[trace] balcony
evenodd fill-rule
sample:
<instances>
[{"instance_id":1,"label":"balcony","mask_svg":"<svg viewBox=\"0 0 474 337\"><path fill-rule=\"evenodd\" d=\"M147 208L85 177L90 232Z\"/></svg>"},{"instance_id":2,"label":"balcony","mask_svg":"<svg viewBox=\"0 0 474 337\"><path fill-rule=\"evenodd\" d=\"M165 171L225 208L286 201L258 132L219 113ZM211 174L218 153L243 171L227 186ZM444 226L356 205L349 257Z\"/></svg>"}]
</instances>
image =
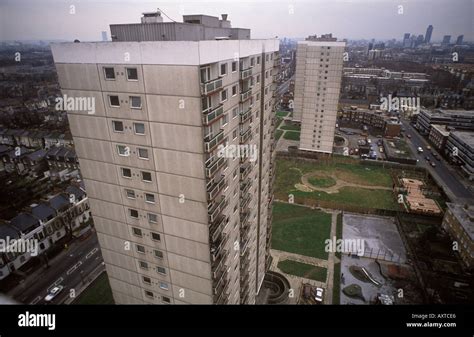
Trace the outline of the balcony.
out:
<instances>
[{"instance_id":1,"label":"balcony","mask_svg":"<svg viewBox=\"0 0 474 337\"><path fill-rule=\"evenodd\" d=\"M201 83L201 94L206 96L218 91L222 89L223 87L223 82L221 78L216 78L216 79L203 83Z\"/></svg>"},{"instance_id":2,"label":"balcony","mask_svg":"<svg viewBox=\"0 0 474 337\"><path fill-rule=\"evenodd\" d=\"M243 182L240 187L241 193L244 194L248 192L252 184L253 183L249 180L248 180L244 182Z\"/></svg>"},{"instance_id":3,"label":"balcony","mask_svg":"<svg viewBox=\"0 0 474 337\"><path fill-rule=\"evenodd\" d=\"M241 214L240 220L241 228L245 228L249 223L250 214L249 212L245 212Z\"/></svg>"},{"instance_id":4,"label":"balcony","mask_svg":"<svg viewBox=\"0 0 474 337\"><path fill-rule=\"evenodd\" d=\"M217 304L226 304L228 297L228 292L227 294L229 283L227 272L228 271L225 271L222 281L219 286L219 287L215 289L214 303Z\"/></svg>"},{"instance_id":5,"label":"balcony","mask_svg":"<svg viewBox=\"0 0 474 337\"><path fill-rule=\"evenodd\" d=\"M246 143L249 139L250 139L251 135L252 128L249 126L247 130L243 132L240 133L240 144Z\"/></svg>"},{"instance_id":6,"label":"balcony","mask_svg":"<svg viewBox=\"0 0 474 337\"><path fill-rule=\"evenodd\" d=\"M218 107L214 108L209 108L203 111L203 118L202 116L203 124L207 126L211 124L219 119L219 117L223 116L223 112L224 112L222 103Z\"/></svg>"},{"instance_id":7,"label":"balcony","mask_svg":"<svg viewBox=\"0 0 474 337\"><path fill-rule=\"evenodd\" d=\"M214 261L211 264L211 271L212 269L213 278L217 280L222 276L222 272L227 270L226 269L225 263L224 263L228 255L228 251L224 250L222 254Z\"/></svg>"},{"instance_id":8,"label":"balcony","mask_svg":"<svg viewBox=\"0 0 474 337\"><path fill-rule=\"evenodd\" d=\"M244 123L251 118L252 114L250 106L245 112L241 112L240 115L240 123Z\"/></svg>"},{"instance_id":9,"label":"balcony","mask_svg":"<svg viewBox=\"0 0 474 337\"><path fill-rule=\"evenodd\" d=\"M227 160L223 157L215 158L217 157L213 156L206 161L205 165L205 169L206 177L208 178L212 178L217 171L221 168L225 166Z\"/></svg>"},{"instance_id":10,"label":"balcony","mask_svg":"<svg viewBox=\"0 0 474 337\"><path fill-rule=\"evenodd\" d=\"M250 88L248 89L246 89L248 90L240 94L240 102L244 102L250 98L252 94L252 89Z\"/></svg>"},{"instance_id":11,"label":"balcony","mask_svg":"<svg viewBox=\"0 0 474 337\"><path fill-rule=\"evenodd\" d=\"M248 78L252 75L252 68L248 68L244 70L241 70L240 73L240 79L243 80L247 79Z\"/></svg>"},{"instance_id":12,"label":"balcony","mask_svg":"<svg viewBox=\"0 0 474 337\"><path fill-rule=\"evenodd\" d=\"M224 141L224 133L222 129L217 135L213 136L209 136L204 139L204 142L205 150L208 154L209 153L213 150L221 143Z\"/></svg>"},{"instance_id":13,"label":"balcony","mask_svg":"<svg viewBox=\"0 0 474 337\"><path fill-rule=\"evenodd\" d=\"M217 244L220 238L220 236L227 224L229 220L229 218L223 215L217 220L217 221L210 226L209 231L210 239L212 244Z\"/></svg>"},{"instance_id":14,"label":"balcony","mask_svg":"<svg viewBox=\"0 0 474 337\"><path fill-rule=\"evenodd\" d=\"M241 256L244 256L245 255L247 251L249 246L249 241L251 240L247 239L246 239L243 244L242 246L241 244Z\"/></svg>"},{"instance_id":15,"label":"balcony","mask_svg":"<svg viewBox=\"0 0 474 337\"><path fill-rule=\"evenodd\" d=\"M215 243L211 244L211 248L210 248L212 260L213 262L218 260L218 259L221 255L222 252L224 252L224 250L223 248L227 242L228 237L227 234L222 234L218 240Z\"/></svg>"},{"instance_id":16,"label":"balcony","mask_svg":"<svg viewBox=\"0 0 474 337\"><path fill-rule=\"evenodd\" d=\"M240 168L240 180L242 181L246 179L251 171L252 171L252 164L250 163L249 163L242 165Z\"/></svg>"},{"instance_id":17,"label":"balcony","mask_svg":"<svg viewBox=\"0 0 474 337\"><path fill-rule=\"evenodd\" d=\"M226 185L226 181L224 176L222 175L218 181L214 179L213 179L208 183L207 188L207 196L208 200L213 200Z\"/></svg>"},{"instance_id":18,"label":"balcony","mask_svg":"<svg viewBox=\"0 0 474 337\"><path fill-rule=\"evenodd\" d=\"M209 221L211 222L215 222L219 217L219 216L224 209L227 205L227 201L224 196L220 196L222 197L216 202L211 202L208 208Z\"/></svg>"},{"instance_id":19,"label":"balcony","mask_svg":"<svg viewBox=\"0 0 474 337\"><path fill-rule=\"evenodd\" d=\"M248 193L242 197L241 200L240 211L241 213L245 213L247 209L246 209L249 205L251 198L252 200L252 195L249 193Z\"/></svg>"}]
</instances>

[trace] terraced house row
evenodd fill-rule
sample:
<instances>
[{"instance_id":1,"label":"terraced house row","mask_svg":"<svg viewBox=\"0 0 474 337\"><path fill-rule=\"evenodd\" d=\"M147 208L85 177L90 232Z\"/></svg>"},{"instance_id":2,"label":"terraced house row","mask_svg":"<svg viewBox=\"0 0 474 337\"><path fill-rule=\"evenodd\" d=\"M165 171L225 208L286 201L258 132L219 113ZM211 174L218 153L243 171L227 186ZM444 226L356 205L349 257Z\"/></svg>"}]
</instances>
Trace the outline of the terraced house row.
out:
<instances>
[{"instance_id":1,"label":"terraced house row","mask_svg":"<svg viewBox=\"0 0 474 337\"><path fill-rule=\"evenodd\" d=\"M275 83L280 63L278 39L252 40L248 29L232 28L225 15L221 18L202 15L186 15L181 22L163 23L159 12L145 13L140 24L111 25L112 42L54 44L52 50L63 95L70 97L92 97L95 101L95 111L68 111L70 126L115 301L119 304L147 303L151 304L184 303L225 304L254 303L268 266L271 227L272 183L274 175ZM246 156L223 156L219 150L226 145L252 145L257 151L256 161Z\"/></svg>"}]
</instances>

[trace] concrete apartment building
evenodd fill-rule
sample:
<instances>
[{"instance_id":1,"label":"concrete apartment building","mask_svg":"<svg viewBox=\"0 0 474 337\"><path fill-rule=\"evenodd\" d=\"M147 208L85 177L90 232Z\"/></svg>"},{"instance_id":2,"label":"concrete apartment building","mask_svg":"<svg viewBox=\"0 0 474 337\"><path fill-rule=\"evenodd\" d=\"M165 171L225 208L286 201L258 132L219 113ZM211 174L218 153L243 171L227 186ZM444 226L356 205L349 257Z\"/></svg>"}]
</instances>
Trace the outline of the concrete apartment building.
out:
<instances>
[{"instance_id":1,"label":"concrete apartment building","mask_svg":"<svg viewBox=\"0 0 474 337\"><path fill-rule=\"evenodd\" d=\"M474 268L474 205L464 205L451 203L447 203L447 209L443 221L442 226L458 244L458 251L461 258L467 267L470 269Z\"/></svg>"},{"instance_id":2,"label":"concrete apartment building","mask_svg":"<svg viewBox=\"0 0 474 337\"><path fill-rule=\"evenodd\" d=\"M250 40L250 30L231 28L225 14L222 19L203 15L184 15L184 23L162 23L160 13L145 13L141 24L111 25L112 42L53 44L52 49L62 92L71 97L95 97L95 113L84 111L67 111L70 125L115 302L119 304L225 304L254 303L268 266L271 230L272 185L274 174L274 108L275 77L280 63L278 39ZM256 162L252 158L223 155L221 145L255 145L258 153Z\"/></svg>"},{"instance_id":3,"label":"concrete apartment building","mask_svg":"<svg viewBox=\"0 0 474 337\"><path fill-rule=\"evenodd\" d=\"M326 153L332 153L333 147L338 104L343 64L343 57L345 42L339 42L329 34L321 37L311 36L304 41L298 41L296 55L296 70L293 120L301 122L300 149L310 151Z\"/></svg>"},{"instance_id":4,"label":"concrete apartment building","mask_svg":"<svg viewBox=\"0 0 474 337\"><path fill-rule=\"evenodd\" d=\"M451 161L459 165L463 173L470 181L474 181L474 131L454 131L450 133L446 143L445 149L445 153Z\"/></svg>"}]
</instances>

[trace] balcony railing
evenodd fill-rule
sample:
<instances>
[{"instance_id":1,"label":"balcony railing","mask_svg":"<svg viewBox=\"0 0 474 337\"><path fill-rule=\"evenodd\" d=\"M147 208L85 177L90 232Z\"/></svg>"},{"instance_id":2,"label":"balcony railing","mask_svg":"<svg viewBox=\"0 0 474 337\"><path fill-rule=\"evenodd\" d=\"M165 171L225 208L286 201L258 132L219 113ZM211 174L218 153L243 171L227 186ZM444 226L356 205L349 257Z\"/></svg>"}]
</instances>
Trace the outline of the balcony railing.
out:
<instances>
[{"instance_id":1,"label":"balcony railing","mask_svg":"<svg viewBox=\"0 0 474 337\"><path fill-rule=\"evenodd\" d=\"M252 166L251 163L249 163L242 165L240 168L240 179L241 181L245 180L251 171L252 170Z\"/></svg>"},{"instance_id":2,"label":"balcony railing","mask_svg":"<svg viewBox=\"0 0 474 337\"><path fill-rule=\"evenodd\" d=\"M250 117L251 119L252 114L250 106L245 112L241 112L240 115L240 123L245 123Z\"/></svg>"},{"instance_id":3,"label":"balcony railing","mask_svg":"<svg viewBox=\"0 0 474 337\"><path fill-rule=\"evenodd\" d=\"M245 255L249 245L249 239L246 239L243 244L242 246L241 244L241 256L244 256Z\"/></svg>"},{"instance_id":4,"label":"balcony railing","mask_svg":"<svg viewBox=\"0 0 474 337\"><path fill-rule=\"evenodd\" d=\"M207 137L204 139L205 151L208 153L215 149L218 145L224 141L224 133L222 129L219 133L214 136Z\"/></svg>"},{"instance_id":5,"label":"balcony railing","mask_svg":"<svg viewBox=\"0 0 474 337\"><path fill-rule=\"evenodd\" d=\"M249 223L250 214L249 212L245 212L241 214L240 222L241 224L241 228L242 228L246 227Z\"/></svg>"},{"instance_id":6,"label":"balcony railing","mask_svg":"<svg viewBox=\"0 0 474 337\"><path fill-rule=\"evenodd\" d=\"M240 211L241 213L245 213L246 209L249 204L251 199L252 199L252 195L249 193L248 193L241 198L242 202L240 206Z\"/></svg>"},{"instance_id":7,"label":"balcony railing","mask_svg":"<svg viewBox=\"0 0 474 337\"><path fill-rule=\"evenodd\" d=\"M206 177L211 178L212 178L217 171L221 168L225 166L226 162L226 160L223 156L216 159L215 155L207 160L205 164L206 168L205 170L206 172Z\"/></svg>"},{"instance_id":8,"label":"balcony railing","mask_svg":"<svg viewBox=\"0 0 474 337\"><path fill-rule=\"evenodd\" d=\"M211 200L215 198L219 193L226 185L226 181L224 176L222 175L218 181L214 179L209 182L207 188L207 194L208 200Z\"/></svg>"},{"instance_id":9,"label":"balcony railing","mask_svg":"<svg viewBox=\"0 0 474 337\"><path fill-rule=\"evenodd\" d=\"M212 222L216 221L223 210L226 206L227 205L227 201L224 196L221 196L221 200L220 198L219 201L210 203L210 208L208 212L210 222Z\"/></svg>"},{"instance_id":10,"label":"balcony railing","mask_svg":"<svg viewBox=\"0 0 474 337\"><path fill-rule=\"evenodd\" d=\"M251 97L252 93L252 89L250 87L248 90L240 94L240 101L243 102L247 100Z\"/></svg>"},{"instance_id":11,"label":"balcony railing","mask_svg":"<svg viewBox=\"0 0 474 337\"><path fill-rule=\"evenodd\" d=\"M227 224L229 220L228 217L227 217L223 215L216 221L211 225L209 229L209 233L212 244L216 243L217 244L220 237L220 235Z\"/></svg>"},{"instance_id":12,"label":"balcony railing","mask_svg":"<svg viewBox=\"0 0 474 337\"><path fill-rule=\"evenodd\" d=\"M249 69L241 70L240 73L240 79L243 80L247 79L248 78L252 75L252 68L247 68Z\"/></svg>"},{"instance_id":13,"label":"balcony railing","mask_svg":"<svg viewBox=\"0 0 474 337\"><path fill-rule=\"evenodd\" d=\"M211 244L211 251L212 261L216 261L220 256L223 251L224 251L223 248L227 242L228 237L227 234L223 233L220 238L215 244Z\"/></svg>"},{"instance_id":14,"label":"balcony railing","mask_svg":"<svg viewBox=\"0 0 474 337\"><path fill-rule=\"evenodd\" d=\"M213 261L211 268L213 275L214 279L216 279L220 277L222 270L226 270L225 265L225 263L224 263L228 255L228 251L224 249L223 254L220 255L217 260Z\"/></svg>"},{"instance_id":15,"label":"balcony railing","mask_svg":"<svg viewBox=\"0 0 474 337\"><path fill-rule=\"evenodd\" d=\"M217 293L214 298L216 304L226 304L228 298L228 294L227 292L229 284L229 283L227 272L224 275L223 281L217 290Z\"/></svg>"},{"instance_id":16,"label":"balcony railing","mask_svg":"<svg viewBox=\"0 0 474 337\"><path fill-rule=\"evenodd\" d=\"M240 143L242 144L246 142L250 138L251 134L252 128L251 129L250 125L246 131L240 133Z\"/></svg>"},{"instance_id":17,"label":"balcony railing","mask_svg":"<svg viewBox=\"0 0 474 337\"><path fill-rule=\"evenodd\" d=\"M223 116L223 112L224 112L222 103L218 107L214 108L209 108L203 111L203 115L202 119L204 125L209 125L218 120L220 118L219 117Z\"/></svg>"},{"instance_id":18,"label":"balcony railing","mask_svg":"<svg viewBox=\"0 0 474 337\"><path fill-rule=\"evenodd\" d=\"M241 193L243 194L247 193L250 188L252 184L253 183L249 180L248 180L244 182L243 182L240 187Z\"/></svg>"},{"instance_id":19,"label":"balcony railing","mask_svg":"<svg viewBox=\"0 0 474 337\"><path fill-rule=\"evenodd\" d=\"M216 79L203 83L201 83L201 94L204 95L208 95L218 91L219 89L220 91L223 87L223 82L221 78L216 78Z\"/></svg>"}]
</instances>

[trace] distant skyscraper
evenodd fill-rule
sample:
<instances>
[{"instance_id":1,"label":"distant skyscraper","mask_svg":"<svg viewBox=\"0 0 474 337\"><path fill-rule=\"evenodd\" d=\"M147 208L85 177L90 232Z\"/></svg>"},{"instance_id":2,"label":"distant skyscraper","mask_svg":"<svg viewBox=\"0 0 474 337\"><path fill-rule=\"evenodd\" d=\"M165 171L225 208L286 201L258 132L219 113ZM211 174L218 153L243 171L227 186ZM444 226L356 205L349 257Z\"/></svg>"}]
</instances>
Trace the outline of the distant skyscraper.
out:
<instances>
[{"instance_id":1,"label":"distant skyscraper","mask_svg":"<svg viewBox=\"0 0 474 337\"><path fill-rule=\"evenodd\" d=\"M430 24L427 28L425 36L425 38L424 42L426 43L430 43L432 35L433 30L433 26L431 25Z\"/></svg>"},{"instance_id":2,"label":"distant skyscraper","mask_svg":"<svg viewBox=\"0 0 474 337\"><path fill-rule=\"evenodd\" d=\"M443 45L449 45L451 37L451 35L446 35L443 37L442 44Z\"/></svg>"},{"instance_id":3,"label":"distant skyscraper","mask_svg":"<svg viewBox=\"0 0 474 337\"><path fill-rule=\"evenodd\" d=\"M299 148L303 150L328 153L332 153L337 115L337 108L341 81L345 43L339 42L330 35L325 35L319 38L311 36L304 41L299 41L297 47L297 53L294 108L293 119L301 122L301 134Z\"/></svg>"},{"instance_id":4,"label":"distant skyscraper","mask_svg":"<svg viewBox=\"0 0 474 337\"><path fill-rule=\"evenodd\" d=\"M409 47L410 43L410 33L406 33L404 34L403 43L403 47Z\"/></svg>"},{"instance_id":5,"label":"distant skyscraper","mask_svg":"<svg viewBox=\"0 0 474 337\"><path fill-rule=\"evenodd\" d=\"M108 41L107 33L106 31L102 31L102 41Z\"/></svg>"},{"instance_id":6,"label":"distant skyscraper","mask_svg":"<svg viewBox=\"0 0 474 337\"><path fill-rule=\"evenodd\" d=\"M463 43L463 37L464 37L463 35L459 35L457 38L456 43L458 45L462 45Z\"/></svg>"}]
</instances>

